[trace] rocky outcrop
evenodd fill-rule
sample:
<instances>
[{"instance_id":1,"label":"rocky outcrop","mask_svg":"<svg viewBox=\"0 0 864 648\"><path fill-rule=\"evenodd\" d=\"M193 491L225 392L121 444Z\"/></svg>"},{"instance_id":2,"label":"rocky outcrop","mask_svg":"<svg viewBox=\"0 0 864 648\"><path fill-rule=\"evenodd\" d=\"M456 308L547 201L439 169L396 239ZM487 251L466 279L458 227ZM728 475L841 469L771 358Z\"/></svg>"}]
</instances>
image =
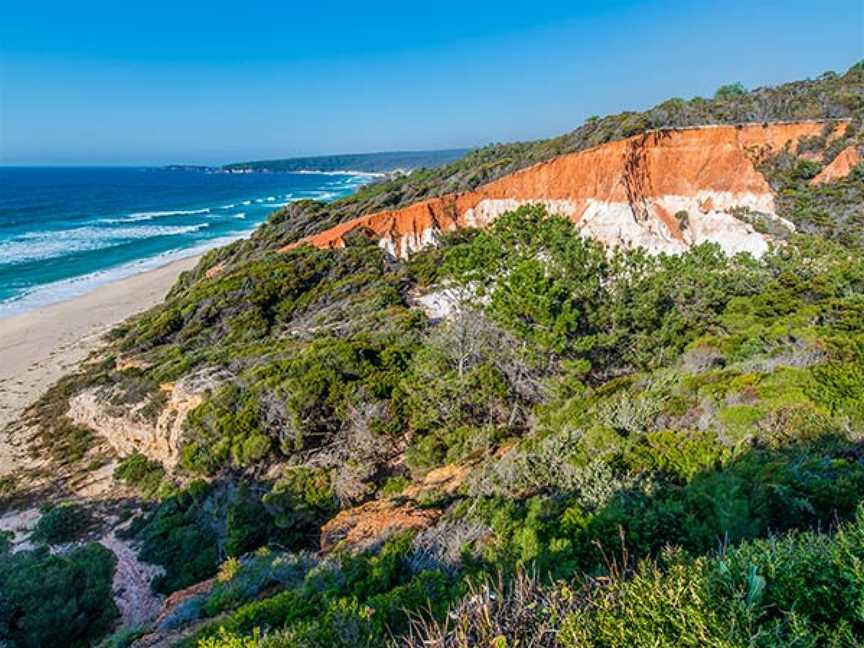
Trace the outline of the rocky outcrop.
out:
<instances>
[{"instance_id":1,"label":"rocky outcrop","mask_svg":"<svg viewBox=\"0 0 864 648\"><path fill-rule=\"evenodd\" d=\"M205 273L205 277L209 280L218 276L223 272L224 268L224 263L217 263L217 264L208 269Z\"/></svg>"},{"instance_id":2,"label":"rocky outcrop","mask_svg":"<svg viewBox=\"0 0 864 648\"><path fill-rule=\"evenodd\" d=\"M106 439L118 454L127 455L138 452L158 461L170 469L179 461L180 445L185 419L189 412L201 403L202 384L191 380L183 380L177 383L161 385L161 389L165 394L165 405L155 418L145 415L146 401L132 407L112 407L110 403L111 395L98 388L87 389L70 399L67 416L75 423L93 430Z\"/></svg>"},{"instance_id":3,"label":"rocky outcrop","mask_svg":"<svg viewBox=\"0 0 864 648\"><path fill-rule=\"evenodd\" d=\"M422 480L411 484L403 491L402 496L416 499L422 495L434 492L449 496L455 495L462 486L471 470L471 465L448 464L436 468L427 473Z\"/></svg>"},{"instance_id":4,"label":"rocky outcrop","mask_svg":"<svg viewBox=\"0 0 864 648\"><path fill-rule=\"evenodd\" d=\"M153 624L156 628L161 628L176 610L181 605L191 599L210 593L215 586L217 581L216 578L210 578L183 589L173 592L166 598L159 611Z\"/></svg>"},{"instance_id":5,"label":"rocky outcrop","mask_svg":"<svg viewBox=\"0 0 864 648\"><path fill-rule=\"evenodd\" d=\"M791 123L755 124L654 131L564 156L523 169L471 191L425 200L399 209L380 212L351 220L287 247L307 243L324 248L343 247L350 232L364 232L395 257L403 257L434 242L440 233L458 228L485 226L503 213L524 204L543 204L551 212L573 220L583 234L612 246L642 246L652 252L676 253L703 242L716 242L729 253L747 251L759 256L768 249L769 237L735 214L744 211L758 212L776 220L774 196L765 178L756 168L757 161L787 148L794 152L801 138L821 135L828 126L834 137L846 130L847 122L804 121Z\"/></svg>"},{"instance_id":6,"label":"rocky outcrop","mask_svg":"<svg viewBox=\"0 0 864 648\"><path fill-rule=\"evenodd\" d=\"M810 185L818 185L833 182L847 177L855 166L861 162L862 158L859 148L855 146L848 146L841 151L824 169L810 181Z\"/></svg>"}]
</instances>

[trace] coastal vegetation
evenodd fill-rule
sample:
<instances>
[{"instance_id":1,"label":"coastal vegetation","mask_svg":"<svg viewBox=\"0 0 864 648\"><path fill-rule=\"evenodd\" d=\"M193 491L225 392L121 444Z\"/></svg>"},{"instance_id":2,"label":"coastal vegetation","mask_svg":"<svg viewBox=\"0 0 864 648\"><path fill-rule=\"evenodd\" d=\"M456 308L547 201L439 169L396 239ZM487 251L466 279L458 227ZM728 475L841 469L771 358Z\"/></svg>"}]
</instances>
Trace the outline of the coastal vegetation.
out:
<instances>
[{"instance_id":1,"label":"coastal vegetation","mask_svg":"<svg viewBox=\"0 0 864 648\"><path fill-rule=\"evenodd\" d=\"M178 384L194 393L175 455L166 458L135 451L114 458L113 478L122 490L123 539L132 543L142 561L160 567L150 586L172 602L149 626L109 637L110 646L130 645L140 633L197 648L418 646L847 646L864 638L861 591L864 580L864 201L864 167L826 185L809 183L841 147L862 144L864 65L845 73L753 92L727 85L713 99L671 100L651 110L590 120L574 133L542 142L486 147L446 166L370 186L334 204L298 203L279 211L250 239L210 253L175 285L165 302L115 329L105 352L54 387L28 414L38 448L65 470L101 467L106 455L94 432L70 419L68 402L83 391L96 393L108 412L136 412L137 422L158 420ZM777 195L777 213L797 227L759 259L705 243L677 256L608 248L579 235L573 224L536 204L503 214L488 229L453 232L406 260L395 260L361 235L348 238L345 249L277 248L355 214L470 187L543 159L659 127L829 116L853 119L843 139L814 145L812 160L785 151L762 162ZM13 553L0 537L0 635L12 646L84 645L108 634L117 611L111 598L112 552L86 538L99 523L77 502L45 507L31 540L73 547L53 554L45 547ZM420 300L433 293L449 304L446 318L425 313Z\"/></svg>"}]
</instances>

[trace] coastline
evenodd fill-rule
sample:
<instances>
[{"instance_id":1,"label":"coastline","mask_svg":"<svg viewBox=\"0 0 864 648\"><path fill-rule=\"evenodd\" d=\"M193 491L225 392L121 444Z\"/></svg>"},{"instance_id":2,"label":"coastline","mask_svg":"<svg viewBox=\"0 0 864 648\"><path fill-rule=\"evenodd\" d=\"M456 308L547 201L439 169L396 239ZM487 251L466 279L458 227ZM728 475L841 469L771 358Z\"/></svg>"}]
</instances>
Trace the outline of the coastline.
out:
<instances>
[{"instance_id":1,"label":"coastline","mask_svg":"<svg viewBox=\"0 0 864 648\"><path fill-rule=\"evenodd\" d=\"M100 286L86 294L5 318L0 320L0 406L0 476L10 473L16 465L16 450L9 442L5 428L56 381L71 370L98 347L105 333L124 320L157 304L162 300L183 271L193 268L202 255L194 254L159 267Z\"/></svg>"}]
</instances>

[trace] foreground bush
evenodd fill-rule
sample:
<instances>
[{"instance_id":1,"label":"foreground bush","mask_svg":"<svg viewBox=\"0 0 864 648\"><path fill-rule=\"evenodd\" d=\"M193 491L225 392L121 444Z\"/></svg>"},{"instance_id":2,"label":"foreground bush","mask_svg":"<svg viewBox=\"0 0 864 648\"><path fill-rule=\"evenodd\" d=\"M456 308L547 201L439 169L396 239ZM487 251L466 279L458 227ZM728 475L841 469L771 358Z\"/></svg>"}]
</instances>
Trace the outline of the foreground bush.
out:
<instances>
[{"instance_id":1,"label":"foreground bush","mask_svg":"<svg viewBox=\"0 0 864 648\"><path fill-rule=\"evenodd\" d=\"M259 645L251 638L260 633L262 646L308 648L378 648L387 644L392 633L407 630L411 613L423 611L440 615L459 591L451 579L444 574L429 571L416 574L409 569L407 558L410 548L410 536L395 536L386 542L377 554L367 553L321 564L307 572L301 584L292 585L270 598L249 602L199 630L194 640L187 640L181 646L188 647L226 648L236 646ZM242 582L248 578L243 571L255 565L249 564L233 578ZM215 600L212 594L205 608Z\"/></svg>"},{"instance_id":2,"label":"foreground bush","mask_svg":"<svg viewBox=\"0 0 864 648\"><path fill-rule=\"evenodd\" d=\"M117 612L112 595L112 580L116 559L110 551L99 544L90 543L63 555L52 555L45 549L0 555L0 645L7 645L11 648L71 648L86 647L110 630Z\"/></svg>"},{"instance_id":3,"label":"foreground bush","mask_svg":"<svg viewBox=\"0 0 864 648\"><path fill-rule=\"evenodd\" d=\"M577 583L546 584L524 573L509 583L493 581L474 586L442 622L417 621L411 634L397 643L410 648L467 648L471 646L591 647L656 646L682 647L793 646L857 646L864 635L861 611L864 576L864 510L859 510L856 518L833 535L814 532L790 534L784 537L753 541L709 557L692 558L680 552L668 551L655 561L644 561L631 570L614 571L611 578Z\"/></svg>"}]
</instances>

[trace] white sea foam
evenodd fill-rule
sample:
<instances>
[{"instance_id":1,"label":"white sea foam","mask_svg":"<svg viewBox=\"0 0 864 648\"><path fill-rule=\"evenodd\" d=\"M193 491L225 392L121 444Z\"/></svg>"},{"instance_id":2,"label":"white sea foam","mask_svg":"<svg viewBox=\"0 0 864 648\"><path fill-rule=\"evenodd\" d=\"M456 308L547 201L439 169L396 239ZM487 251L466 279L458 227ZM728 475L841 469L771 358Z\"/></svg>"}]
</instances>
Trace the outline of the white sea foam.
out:
<instances>
[{"instance_id":1,"label":"white sea foam","mask_svg":"<svg viewBox=\"0 0 864 648\"><path fill-rule=\"evenodd\" d=\"M63 301L86 294L103 285L157 268L186 257L198 255L210 249L226 245L247 235L249 231L234 235L212 239L194 247L170 250L149 258L138 260L112 268L35 287L11 299L0 301L0 319L29 311L46 305Z\"/></svg>"},{"instance_id":2,"label":"white sea foam","mask_svg":"<svg viewBox=\"0 0 864 648\"><path fill-rule=\"evenodd\" d=\"M142 212L131 213L122 217L101 219L96 222L106 224L118 224L148 221L160 218L172 216L178 216L204 214L208 213L210 209L202 209L200 210L186 210L164 211Z\"/></svg>"},{"instance_id":3,"label":"white sea foam","mask_svg":"<svg viewBox=\"0 0 864 648\"><path fill-rule=\"evenodd\" d=\"M244 212L238 212L240 213L233 214L233 218L240 219L245 219L246 217L246 213Z\"/></svg>"},{"instance_id":4,"label":"white sea foam","mask_svg":"<svg viewBox=\"0 0 864 648\"><path fill-rule=\"evenodd\" d=\"M252 201L250 200L246 200L241 203L244 205L250 205Z\"/></svg>"},{"instance_id":5,"label":"white sea foam","mask_svg":"<svg viewBox=\"0 0 864 648\"><path fill-rule=\"evenodd\" d=\"M203 214L210 212L209 208L204 209L188 210L176 210L154 211L136 212L130 213L123 217L117 218L103 219L98 222L113 224L128 222L132 222L147 221L162 217Z\"/></svg>"},{"instance_id":6,"label":"white sea foam","mask_svg":"<svg viewBox=\"0 0 864 648\"><path fill-rule=\"evenodd\" d=\"M73 253L102 249L134 240L164 236L173 236L190 233L206 228L208 223L183 226L160 226L156 225L115 227L97 227L87 226L65 230L27 233L0 244L0 264L17 264L25 262L60 257Z\"/></svg>"}]
</instances>

